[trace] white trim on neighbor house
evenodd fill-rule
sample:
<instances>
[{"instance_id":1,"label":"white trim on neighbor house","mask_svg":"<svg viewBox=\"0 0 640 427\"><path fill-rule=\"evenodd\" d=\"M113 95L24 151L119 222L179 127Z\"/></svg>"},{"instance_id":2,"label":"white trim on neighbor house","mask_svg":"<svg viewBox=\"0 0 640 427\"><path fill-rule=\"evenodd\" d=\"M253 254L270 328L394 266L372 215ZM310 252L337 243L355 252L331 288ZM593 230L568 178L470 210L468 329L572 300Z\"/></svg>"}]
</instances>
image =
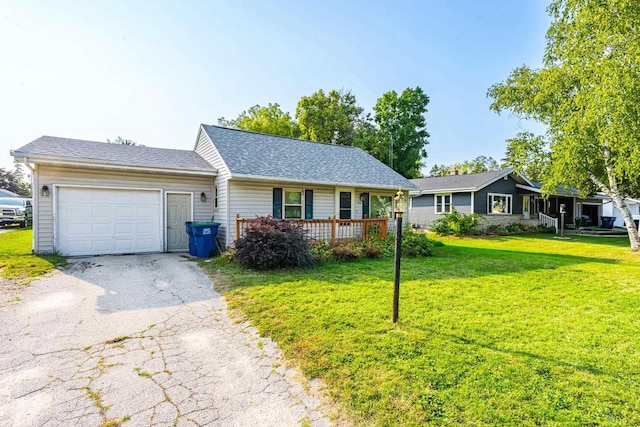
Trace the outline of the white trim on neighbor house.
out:
<instances>
[{"instance_id":1,"label":"white trim on neighbor house","mask_svg":"<svg viewBox=\"0 0 640 427\"><path fill-rule=\"evenodd\" d=\"M487 215L512 215L513 209L513 195L504 193L487 193ZM492 205L493 205L492 200L495 197L506 197L505 203L506 202L508 212L494 212Z\"/></svg>"},{"instance_id":2,"label":"white trim on neighbor house","mask_svg":"<svg viewBox=\"0 0 640 427\"><path fill-rule=\"evenodd\" d=\"M214 169L211 170L203 169L170 168L162 167L158 167L135 165L125 163L111 162L107 163L97 162L93 160L86 160L49 157L45 158L29 157L29 160L37 164L57 166L72 166L108 170L117 170L137 172L150 172L187 175L204 176L217 176L217 171Z\"/></svg>"},{"instance_id":3,"label":"white trim on neighbor house","mask_svg":"<svg viewBox=\"0 0 640 427\"><path fill-rule=\"evenodd\" d=\"M59 248L58 235L59 234L58 230L59 226L58 221L58 192L60 188L74 188L87 189L110 190L139 191L158 191L160 194L159 201L160 199L159 211L160 215L159 220L161 229L166 229L166 224L163 220L163 208L164 190L160 188L132 187L112 186L84 185L74 184L51 184L52 198L53 236L53 248L54 252L57 252ZM159 249L161 253L165 247L164 236L161 236L161 246Z\"/></svg>"},{"instance_id":4,"label":"white trim on neighbor house","mask_svg":"<svg viewBox=\"0 0 640 427\"><path fill-rule=\"evenodd\" d=\"M451 213L453 206L453 200L452 193L438 193L434 195L434 214L440 214ZM446 199L447 195L449 198L449 202L447 207Z\"/></svg>"},{"instance_id":5,"label":"white trim on neighbor house","mask_svg":"<svg viewBox=\"0 0 640 427\"><path fill-rule=\"evenodd\" d=\"M474 214L475 212L475 192L471 192L470 195L470 214Z\"/></svg>"},{"instance_id":6,"label":"white trim on neighbor house","mask_svg":"<svg viewBox=\"0 0 640 427\"><path fill-rule=\"evenodd\" d=\"M168 208L168 194L179 194L190 195L191 203L190 221L193 222L194 220L195 204L194 192L178 191L164 191L162 195L163 201L164 220L162 226L164 231L162 236L163 240L162 242L163 252L168 252Z\"/></svg>"}]
</instances>

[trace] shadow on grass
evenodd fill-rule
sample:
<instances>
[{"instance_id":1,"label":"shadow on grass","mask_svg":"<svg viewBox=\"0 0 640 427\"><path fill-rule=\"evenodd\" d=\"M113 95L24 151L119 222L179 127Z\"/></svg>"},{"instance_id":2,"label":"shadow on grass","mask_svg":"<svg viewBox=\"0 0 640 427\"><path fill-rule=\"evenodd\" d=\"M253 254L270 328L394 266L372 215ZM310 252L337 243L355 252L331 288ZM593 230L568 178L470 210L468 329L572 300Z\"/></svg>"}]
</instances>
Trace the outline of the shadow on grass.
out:
<instances>
[{"instance_id":1,"label":"shadow on grass","mask_svg":"<svg viewBox=\"0 0 640 427\"><path fill-rule=\"evenodd\" d=\"M433 257L417 258L402 258L401 280L469 279L498 274L510 274L541 270L549 270L583 264L600 264L609 268L619 263L619 260L597 258L582 256L511 250L482 248L450 245L436 248ZM219 260L204 266L217 278L217 282L221 285L219 291L223 293L238 288L262 285L276 285L289 282L302 281L323 281L324 283L348 285L352 281L393 281L394 260L392 256L375 260L365 259L349 262L337 262L331 261L307 268L261 272L244 269L236 264L226 264ZM637 271L640 275L640 264Z\"/></svg>"}]
</instances>

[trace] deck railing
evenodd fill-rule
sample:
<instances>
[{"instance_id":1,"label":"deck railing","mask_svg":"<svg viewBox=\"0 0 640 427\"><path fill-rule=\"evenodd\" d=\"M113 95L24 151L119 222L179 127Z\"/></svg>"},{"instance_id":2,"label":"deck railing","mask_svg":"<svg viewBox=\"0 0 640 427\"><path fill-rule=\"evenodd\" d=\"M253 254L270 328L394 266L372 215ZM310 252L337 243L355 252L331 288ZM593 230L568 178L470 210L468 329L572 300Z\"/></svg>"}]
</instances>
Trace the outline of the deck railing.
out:
<instances>
[{"instance_id":1,"label":"deck railing","mask_svg":"<svg viewBox=\"0 0 640 427\"><path fill-rule=\"evenodd\" d=\"M346 219L337 219L335 215L330 219L298 220L288 220L300 225L307 233L310 239L320 241L326 241L330 243L334 243L340 240L351 239L361 241L373 236L385 237L388 231L388 218ZM236 217L236 239L243 236L247 228L257 218L245 219L241 219L238 214Z\"/></svg>"},{"instance_id":2,"label":"deck railing","mask_svg":"<svg viewBox=\"0 0 640 427\"><path fill-rule=\"evenodd\" d=\"M555 227L557 233L558 227L558 219L545 214L541 212L538 213L539 219L539 224L544 225L548 227Z\"/></svg>"}]
</instances>

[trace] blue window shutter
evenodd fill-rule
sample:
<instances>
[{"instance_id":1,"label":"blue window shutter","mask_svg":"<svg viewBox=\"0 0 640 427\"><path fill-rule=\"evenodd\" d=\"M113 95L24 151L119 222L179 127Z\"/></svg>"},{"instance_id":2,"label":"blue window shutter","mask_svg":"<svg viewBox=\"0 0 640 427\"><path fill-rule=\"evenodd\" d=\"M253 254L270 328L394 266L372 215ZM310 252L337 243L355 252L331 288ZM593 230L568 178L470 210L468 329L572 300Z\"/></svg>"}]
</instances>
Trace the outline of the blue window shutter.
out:
<instances>
[{"instance_id":1,"label":"blue window shutter","mask_svg":"<svg viewBox=\"0 0 640 427\"><path fill-rule=\"evenodd\" d=\"M370 208L369 203L370 205L369 193L362 193L362 208L363 218L369 218L370 216Z\"/></svg>"},{"instance_id":2,"label":"blue window shutter","mask_svg":"<svg viewBox=\"0 0 640 427\"><path fill-rule=\"evenodd\" d=\"M305 219L313 219L313 190L305 190Z\"/></svg>"},{"instance_id":3,"label":"blue window shutter","mask_svg":"<svg viewBox=\"0 0 640 427\"><path fill-rule=\"evenodd\" d=\"M282 210L283 206L282 203L282 199L283 195L282 188L274 188L273 191L273 217L277 219L282 219Z\"/></svg>"}]
</instances>

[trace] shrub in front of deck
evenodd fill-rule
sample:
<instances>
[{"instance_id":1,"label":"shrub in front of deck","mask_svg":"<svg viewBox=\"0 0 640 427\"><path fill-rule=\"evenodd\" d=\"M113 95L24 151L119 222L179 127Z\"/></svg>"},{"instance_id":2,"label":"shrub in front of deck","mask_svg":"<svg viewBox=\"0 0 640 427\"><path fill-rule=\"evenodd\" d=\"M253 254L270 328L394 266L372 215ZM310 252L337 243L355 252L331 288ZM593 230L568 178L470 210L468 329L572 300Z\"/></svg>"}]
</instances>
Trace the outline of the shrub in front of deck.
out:
<instances>
[{"instance_id":1,"label":"shrub in front of deck","mask_svg":"<svg viewBox=\"0 0 640 427\"><path fill-rule=\"evenodd\" d=\"M235 242L236 251L235 256L236 261L244 267L259 270L269 270L273 269L308 266L314 262L310 252L308 237L302 227L294 222L278 220L270 217L259 217L248 225L244 236Z\"/></svg>"}]
</instances>

